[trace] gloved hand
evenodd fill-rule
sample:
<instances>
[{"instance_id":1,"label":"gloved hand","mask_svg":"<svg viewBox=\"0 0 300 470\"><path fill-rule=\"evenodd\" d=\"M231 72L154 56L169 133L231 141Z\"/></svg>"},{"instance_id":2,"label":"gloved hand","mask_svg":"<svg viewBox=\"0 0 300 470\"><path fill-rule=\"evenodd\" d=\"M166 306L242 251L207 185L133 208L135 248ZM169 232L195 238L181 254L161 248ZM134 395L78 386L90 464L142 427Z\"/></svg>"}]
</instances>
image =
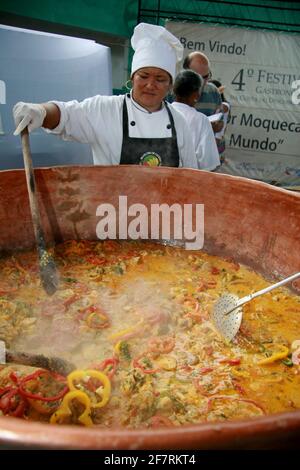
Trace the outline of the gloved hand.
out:
<instances>
[{"instance_id":1,"label":"gloved hand","mask_svg":"<svg viewBox=\"0 0 300 470\"><path fill-rule=\"evenodd\" d=\"M16 126L16 130L14 131L14 135L17 135L28 126L28 131L30 132L42 126L46 115L46 110L43 105L30 103L18 102L13 109L13 114Z\"/></svg>"}]
</instances>

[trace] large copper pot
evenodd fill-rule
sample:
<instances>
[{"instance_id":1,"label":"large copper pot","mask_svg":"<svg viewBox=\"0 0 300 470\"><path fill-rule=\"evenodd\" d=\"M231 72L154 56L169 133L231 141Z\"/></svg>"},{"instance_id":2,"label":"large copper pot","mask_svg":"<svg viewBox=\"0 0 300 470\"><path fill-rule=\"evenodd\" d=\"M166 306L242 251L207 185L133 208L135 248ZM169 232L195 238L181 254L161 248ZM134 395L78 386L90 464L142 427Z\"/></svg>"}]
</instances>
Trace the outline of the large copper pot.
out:
<instances>
[{"instance_id":1,"label":"large copper pot","mask_svg":"<svg viewBox=\"0 0 300 470\"><path fill-rule=\"evenodd\" d=\"M107 167L59 167L36 170L40 206L46 237L49 243L75 238L96 239L96 207L102 203L110 203L118 207L118 195L128 195L128 204L141 203L149 207L151 203L205 204L205 238L204 249L210 253L229 256L257 270L270 278L286 276L300 270L300 194L273 187L263 183L241 178L195 170L162 168L158 169L131 166ZM254 419L228 423L210 423L165 429L145 430L116 430L90 429L73 426L56 426L0 417L0 446L93 449L189 449L234 448L270 448L296 445L300 437L300 410ZM31 220L24 172L20 170L0 171L0 249L5 251L34 247L34 238ZM300 281L294 283L294 288L300 293Z\"/></svg>"}]
</instances>

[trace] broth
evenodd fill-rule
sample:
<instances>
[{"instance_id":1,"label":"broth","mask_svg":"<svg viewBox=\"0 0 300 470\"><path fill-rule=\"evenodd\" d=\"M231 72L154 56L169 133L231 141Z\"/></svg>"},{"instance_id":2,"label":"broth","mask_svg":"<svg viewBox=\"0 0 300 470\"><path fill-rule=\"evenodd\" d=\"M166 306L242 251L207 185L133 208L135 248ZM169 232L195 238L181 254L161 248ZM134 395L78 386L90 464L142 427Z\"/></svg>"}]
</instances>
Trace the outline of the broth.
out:
<instances>
[{"instance_id":1,"label":"broth","mask_svg":"<svg viewBox=\"0 0 300 470\"><path fill-rule=\"evenodd\" d=\"M50 373L41 373L32 368L14 365L0 365L0 408L2 414L40 421L101 426L107 428L123 426L131 428L181 425L201 422L234 420L300 409L299 345L295 341L300 340L300 298L283 288L258 298L245 305L242 326L236 338L229 345L220 337L210 320L210 311L217 298L226 291L241 297L267 286L268 282L258 274L230 260L200 252L190 252L182 249L141 242L116 242L68 241L56 247L54 255L60 274L60 287L51 298L41 288L35 251L0 259L0 338L5 340L11 349L62 357L76 364L77 370L66 379Z\"/></svg>"}]
</instances>

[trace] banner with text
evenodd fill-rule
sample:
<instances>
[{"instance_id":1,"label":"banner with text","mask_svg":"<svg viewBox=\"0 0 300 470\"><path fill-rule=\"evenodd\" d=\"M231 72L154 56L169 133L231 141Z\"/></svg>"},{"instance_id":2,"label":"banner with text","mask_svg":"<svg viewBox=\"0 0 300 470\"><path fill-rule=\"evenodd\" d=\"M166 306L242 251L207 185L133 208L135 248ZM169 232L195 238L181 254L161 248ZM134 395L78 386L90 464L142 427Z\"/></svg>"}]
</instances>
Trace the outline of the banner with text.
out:
<instances>
[{"instance_id":1,"label":"banner with text","mask_svg":"<svg viewBox=\"0 0 300 470\"><path fill-rule=\"evenodd\" d=\"M184 56L193 51L204 52L210 60L213 78L219 80L225 87L225 98L231 103L231 115L226 131L226 159L219 172L252 178L282 186L300 187L300 35L290 35L286 34L217 26L209 26L201 24L170 22L166 22L166 28L179 38L184 47Z\"/></svg>"}]
</instances>

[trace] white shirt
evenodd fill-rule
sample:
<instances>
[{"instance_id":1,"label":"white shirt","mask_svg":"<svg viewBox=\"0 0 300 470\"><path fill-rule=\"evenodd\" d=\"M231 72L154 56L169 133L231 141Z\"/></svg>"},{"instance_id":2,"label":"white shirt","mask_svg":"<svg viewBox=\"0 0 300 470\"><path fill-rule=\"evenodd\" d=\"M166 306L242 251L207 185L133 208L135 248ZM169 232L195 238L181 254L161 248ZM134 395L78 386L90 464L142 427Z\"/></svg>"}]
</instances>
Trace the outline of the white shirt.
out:
<instances>
[{"instance_id":1,"label":"white shirt","mask_svg":"<svg viewBox=\"0 0 300 470\"><path fill-rule=\"evenodd\" d=\"M227 106L227 111L225 112L223 112L223 127L220 132L215 133L215 137L217 138L221 138L224 136L227 124L229 114L231 106L228 102L222 102L222 107L223 105Z\"/></svg>"},{"instance_id":2,"label":"white shirt","mask_svg":"<svg viewBox=\"0 0 300 470\"><path fill-rule=\"evenodd\" d=\"M214 135L211 124L206 116L192 107L183 103L173 102L171 106L183 114L187 122L192 134L198 163L198 169L207 170L211 171L220 165L220 159Z\"/></svg>"},{"instance_id":3,"label":"white shirt","mask_svg":"<svg viewBox=\"0 0 300 470\"><path fill-rule=\"evenodd\" d=\"M98 95L79 102L75 100L67 102L52 101L60 108L61 116L59 125L54 129L48 132L56 134L65 140L71 140L90 144L92 149L94 164L105 165L116 165L120 163L123 136L122 121L122 115L124 95L116 96L102 96ZM172 136L172 130L167 128L170 120L165 106L157 112L149 113L134 102L127 94L126 100L128 115L129 137L143 138L154 137L159 138ZM194 168L198 168L192 137L185 120L181 114L174 109L171 109L177 135L177 141L179 153L180 166ZM129 125L131 121L136 121L134 126Z\"/></svg>"}]
</instances>

